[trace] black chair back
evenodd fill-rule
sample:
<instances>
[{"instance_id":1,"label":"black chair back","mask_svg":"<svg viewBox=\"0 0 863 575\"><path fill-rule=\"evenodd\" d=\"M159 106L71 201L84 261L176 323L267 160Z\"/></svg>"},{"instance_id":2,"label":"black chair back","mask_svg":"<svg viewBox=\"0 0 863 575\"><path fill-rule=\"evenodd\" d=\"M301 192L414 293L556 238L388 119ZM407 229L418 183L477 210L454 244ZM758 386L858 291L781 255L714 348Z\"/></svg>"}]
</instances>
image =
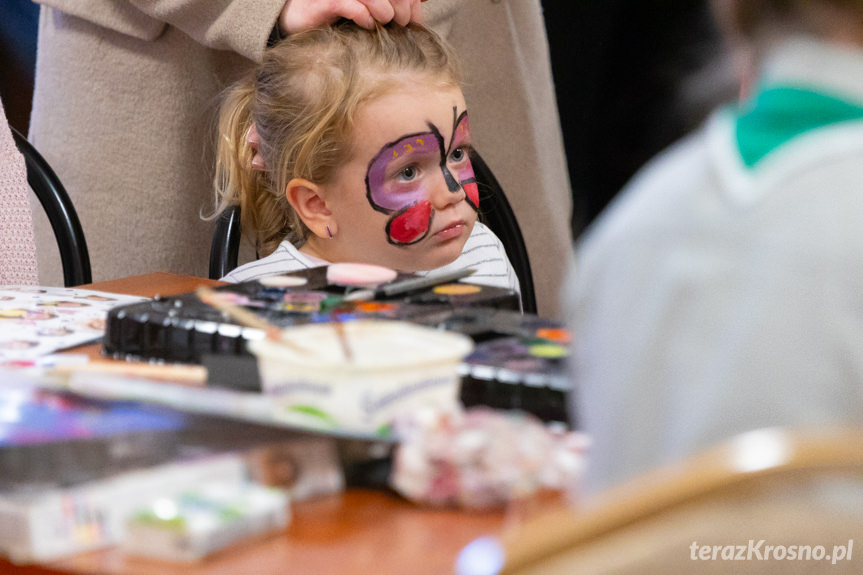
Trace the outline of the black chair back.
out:
<instances>
[{"instance_id":1,"label":"black chair back","mask_svg":"<svg viewBox=\"0 0 863 575\"><path fill-rule=\"evenodd\" d=\"M520 283L522 306L525 313L535 314L537 310L535 290L529 258L524 239L514 212L500 184L489 167L479 154L472 150L471 160L480 195L480 218L495 234L501 241Z\"/></svg>"},{"instance_id":2,"label":"black chair back","mask_svg":"<svg viewBox=\"0 0 863 575\"><path fill-rule=\"evenodd\" d=\"M216 221L210 252L209 269L209 278L218 280L237 267L239 247L241 235L240 205L232 205L222 212Z\"/></svg>"},{"instance_id":3,"label":"black chair back","mask_svg":"<svg viewBox=\"0 0 863 575\"><path fill-rule=\"evenodd\" d=\"M522 234L513 210L494 174L479 154L472 150L471 159L480 195L480 218L495 234L501 241L520 282L523 311L527 313L536 313L537 309L535 291L528 254ZM217 220L210 252L209 275L210 279L219 279L234 269L237 265L238 252L241 235L240 222L240 207L235 205L224 211Z\"/></svg>"},{"instance_id":4,"label":"black chair back","mask_svg":"<svg viewBox=\"0 0 863 575\"><path fill-rule=\"evenodd\" d=\"M69 287L92 283L92 278L89 254L82 226L69 196L59 179L48 163L36 149L20 132L12 128L13 137L18 149L25 159L28 183L40 202L48 218L59 247L65 286Z\"/></svg>"}]
</instances>

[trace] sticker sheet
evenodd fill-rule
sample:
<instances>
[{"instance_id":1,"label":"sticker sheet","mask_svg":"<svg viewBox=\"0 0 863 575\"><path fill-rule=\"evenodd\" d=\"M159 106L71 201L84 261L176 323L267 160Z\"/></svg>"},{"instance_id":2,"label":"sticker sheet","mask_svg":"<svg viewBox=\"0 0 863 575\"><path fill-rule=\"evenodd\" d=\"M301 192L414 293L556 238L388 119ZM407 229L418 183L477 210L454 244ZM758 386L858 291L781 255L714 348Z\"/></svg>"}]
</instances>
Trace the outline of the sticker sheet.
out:
<instances>
[{"instance_id":1,"label":"sticker sheet","mask_svg":"<svg viewBox=\"0 0 863 575\"><path fill-rule=\"evenodd\" d=\"M0 365L19 360L35 358L62 349L91 342L102 337L105 331L105 322L108 310L115 306L142 301L148 298L72 288L25 286L1 286L0 291Z\"/></svg>"}]
</instances>

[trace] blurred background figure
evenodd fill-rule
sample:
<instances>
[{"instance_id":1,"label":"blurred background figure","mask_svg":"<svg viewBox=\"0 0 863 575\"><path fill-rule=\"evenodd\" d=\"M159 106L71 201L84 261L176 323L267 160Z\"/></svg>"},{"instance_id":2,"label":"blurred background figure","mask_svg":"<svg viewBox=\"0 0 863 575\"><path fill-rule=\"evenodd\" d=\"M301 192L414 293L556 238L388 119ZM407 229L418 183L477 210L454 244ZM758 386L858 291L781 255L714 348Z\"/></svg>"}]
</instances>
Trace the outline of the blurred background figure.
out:
<instances>
[{"instance_id":1,"label":"blurred background figure","mask_svg":"<svg viewBox=\"0 0 863 575\"><path fill-rule=\"evenodd\" d=\"M605 488L654 467L689 455L734 434L765 426L860 425L863 421L861 382L863 378L863 267L863 232L859 219L863 205L863 2L836 0L716 0L714 12L737 56L742 102L715 110L703 128L658 156L635 177L583 236L571 278L570 317L576 341L572 372L578 392L573 405L593 441L588 482L591 489Z\"/></svg>"},{"instance_id":2,"label":"blurred background figure","mask_svg":"<svg viewBox=\"0 0 863 575\"><path fill-rule=\"evenodd\" d=\"M546 0L543 5L570 178L573 190L573 233L576 238L636 171L654 155L700 123L711 108L734 91L733 80L726 60L722 58L721 36L714 23L707 0L664 0L660 10L653 0L605 0L601 2L563 2Z\"/></svg>"},{"instance_id":3,"label":"blurred background figure","mask_svg":"<svg viewBox=\"0 0 863 575\"><path fill-rule=\"evenodd\" d=\"M34 78L39 7L30 0L4 0L0 5L0 96L3 100L9 124L23 134L27 134L31 107Z\"/></svg>"}]
</instances>

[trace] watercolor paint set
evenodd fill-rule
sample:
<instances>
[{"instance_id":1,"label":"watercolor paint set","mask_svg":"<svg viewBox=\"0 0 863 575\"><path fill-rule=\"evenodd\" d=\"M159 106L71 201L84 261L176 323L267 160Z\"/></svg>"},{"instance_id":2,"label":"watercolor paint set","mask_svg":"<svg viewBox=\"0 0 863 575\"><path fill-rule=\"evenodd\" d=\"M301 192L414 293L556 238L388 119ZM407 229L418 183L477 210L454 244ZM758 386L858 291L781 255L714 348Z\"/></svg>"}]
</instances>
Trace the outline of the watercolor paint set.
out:
<instances>
[{"instance_id":1,"label":"watercolor paint set","mask_svg":"<svg viewBox=\"0 0 863 575\"><path fill-rule=\"evenodd\" d=\"M509 290L494 287L452 282L421 287L392 296L365 300L347 299L355 290L327 282L327 267L319 267L272 278L222 286L214 290L224 300L248 310L277 327L372 318L396 319L426 325L439 325L443 322L459 323L462 329L442 326L471 335L481 335L487 324L477 319L462 317L471 308L509 310L518 315L518 295ZM206 354L249 355L245 342L260 335L258 330L245 328L222 312L202 302L196 294L190 293L113 308L108 315L103 345L106 354L113 357L200 363ZM414 276L400 274L392 283L420 279Z\"/></svg>"},{"instance_id":2,"label":"watercolor paint set","mask_svg":"<svg viewBox=\"0 0 863 575\"><path fill-rule=\"evenodd\" d=\"M567 373L565 361L569 354L570 333L565 329L541 327L532 334L504 337L477 343L472 354L467 357L460 370L462 381L460 395L460 400L465 407L483 405L495 408L519 410L534 414L544 422L558 422L574 428L575 420L568 410L567 396L571 387Z\"/></svg>"},{"instance_id":3,"label":"watercolor paint set","mask_svg":"<svg viewBox=\"0 0 863 575\"><path fill-rule=\"evenodd\" d=\"M570 341L569 333L558 323L530 314L521 313L517 294L507 289L454 281L442 282L407 274L399 274L387 285L415 287L389 295L378 289L372 299L351 297L362 289L332 283L325 266L258 281L251 281L214 288L219 297L277 327L371 319L393 319L467 335L475 342L475 349L461 367L463 403L467 406L483 404L504 408L516 408L536 414L545 421L568 421L565 407L568 382L563 366ZM109 311L103 343L105 353L113 357L203 364L210 371L208 385L253 391L261 390L256 362L247 345L264 336L262 330L245 326L221 311L204 303L195 293L189 293L115 308Z\"/></svg>"}]
</instances>

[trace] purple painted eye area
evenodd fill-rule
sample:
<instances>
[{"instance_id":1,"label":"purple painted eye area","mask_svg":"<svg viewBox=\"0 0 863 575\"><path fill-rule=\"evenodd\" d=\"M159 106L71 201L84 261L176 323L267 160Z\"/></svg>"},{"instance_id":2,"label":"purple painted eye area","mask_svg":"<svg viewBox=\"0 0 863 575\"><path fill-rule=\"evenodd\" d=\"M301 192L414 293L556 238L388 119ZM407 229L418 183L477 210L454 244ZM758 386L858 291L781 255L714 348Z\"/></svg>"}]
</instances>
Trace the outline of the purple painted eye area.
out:
<instances>
[{"instance_id":1,"label":"purple painted eye area","mask_svg":"<svg viewBox=\"0 0 863 575\"><path fill-rule=\"evenodd\" d=\"M465 112L456 125L454 132L452 149L449 154L447 163L460 186L464 189L468 202L476 209L478 209L479 199L475 175L468 153L471 139L468 116Z\"/></svg>"},{"instance_id":2,"label":"purple painted eye area","mask_svg":"<svg viewBox=\"0 0 863 575\"><path fill-rule=\"evenodd\" d=\"M452 172L457 181L461 184L467 181L475 181L475 174L470 160L467 156L467 152L465 151L465 156L463 160L457 162L451 161L449 165Z\"/></svg>"},{"instance_id":3,"label":"purple painted eye area","mask_svg":"<svg viewBox=\"0 0 863 575\"><path fill-rule=\"evenodd\" d=\"M388 213L424 199L426 192L421 183L421 179L417 179L417 165L426 166L432 163L438 165L441 152L438 141L432 131L407 136L383 147L371 162L366 176L367 194L370 202L376 210Z\"/></svg>"}]
</instances>

